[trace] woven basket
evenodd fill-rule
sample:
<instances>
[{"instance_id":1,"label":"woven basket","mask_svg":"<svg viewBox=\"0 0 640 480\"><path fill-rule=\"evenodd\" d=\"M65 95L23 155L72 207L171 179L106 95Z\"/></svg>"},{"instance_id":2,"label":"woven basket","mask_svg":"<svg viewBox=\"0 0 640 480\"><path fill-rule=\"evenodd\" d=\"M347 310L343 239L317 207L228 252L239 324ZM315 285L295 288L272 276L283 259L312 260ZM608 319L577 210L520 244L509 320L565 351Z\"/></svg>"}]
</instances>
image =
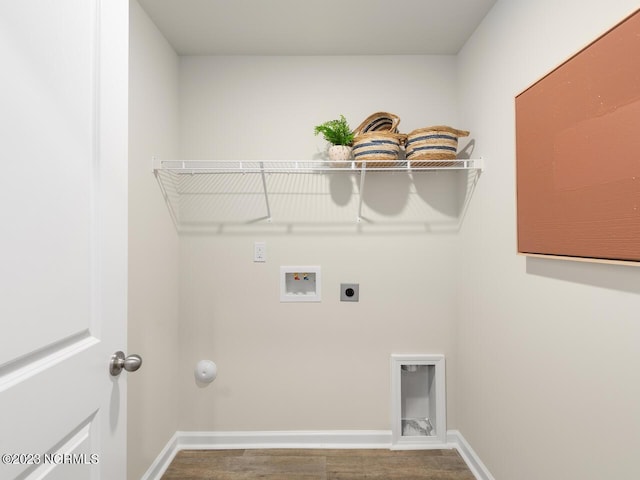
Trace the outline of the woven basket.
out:
<instances>
[{"instance_id":1,"label":"woven basket","mask_svg":"<svg viewBox=\"0 0 640 480\"><path fill-rule=\"evenodd\" d=\"M394 133L398 133L398 125L400 122L400 118L396 115L386 112L376 112L365 119L353 132L356 135L377 131L384 131Z\"/></svg>"},{"instance_id":2,"label":"woven basket","mask_svg":"<svg viewBox=\"0 0 640 480\"><path fill-rule=\"evenodd\" d=\"M358 134L355 138L353 144L353 156L358 167L361 167L363 161L367 160L367 166L374 168L379 167L389 167L396 166L400 151L400 148L406 139L406 135L384 131L373 131L366 133Z\"/></svg>"},{"instance_id":3,"label":"woven basket","mask_svg":"<svg viewBox=\"0 0 640 480\"><path fill-rule=\"evenodd\" d=\"M451 166L454 162L434 162L434 160L447 160L456 158L458 143L458 138L468 136L470 132L455 129L447 126L435 126L417 129L407 135L406 150L406 158L411 161L411 165L419 167L436 166ZM416 160L431 160L428 162L416 162Z\"/></svg>"}]
</instances>

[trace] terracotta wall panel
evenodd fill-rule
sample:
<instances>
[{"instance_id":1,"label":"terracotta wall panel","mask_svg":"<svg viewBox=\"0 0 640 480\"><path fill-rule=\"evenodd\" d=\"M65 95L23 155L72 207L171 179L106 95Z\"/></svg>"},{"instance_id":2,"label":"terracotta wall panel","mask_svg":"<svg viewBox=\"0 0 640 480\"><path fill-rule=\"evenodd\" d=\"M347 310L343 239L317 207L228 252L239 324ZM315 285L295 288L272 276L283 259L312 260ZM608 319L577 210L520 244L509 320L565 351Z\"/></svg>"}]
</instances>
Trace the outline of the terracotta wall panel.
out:
<instances>
[{"instance_id":1,"label":"terracotta wall panel","mask_svg":"<svg viewBox=\"0 0 640 480\"><path fill-rule=\"evenodd\" d=\"M637 12L516 97L516 131L518 223L518 248L519 252L607 259L640 261L640 13Z\"/></svg>"}]
</instances>

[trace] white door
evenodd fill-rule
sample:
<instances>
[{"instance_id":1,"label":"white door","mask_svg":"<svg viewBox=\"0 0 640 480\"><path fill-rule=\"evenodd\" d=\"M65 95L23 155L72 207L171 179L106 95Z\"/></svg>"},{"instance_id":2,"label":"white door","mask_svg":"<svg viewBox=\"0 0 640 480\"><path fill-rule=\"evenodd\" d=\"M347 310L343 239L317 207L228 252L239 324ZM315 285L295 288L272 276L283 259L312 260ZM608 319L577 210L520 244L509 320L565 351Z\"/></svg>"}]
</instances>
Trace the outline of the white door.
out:
<instances>
[{"instance_id":1,"label":"white door","mask_svg":"<svg viewBox=\"0 0 640 480\"><path fill-rule=\"evenodd\" d=\"M126 478L126 373L112 378L107 368L112 353L126 348L127 222L127 122L128 2L124 0L0 0L0 456L0 479L91 479L120 480Z\"/></svg>"}]
</instances>

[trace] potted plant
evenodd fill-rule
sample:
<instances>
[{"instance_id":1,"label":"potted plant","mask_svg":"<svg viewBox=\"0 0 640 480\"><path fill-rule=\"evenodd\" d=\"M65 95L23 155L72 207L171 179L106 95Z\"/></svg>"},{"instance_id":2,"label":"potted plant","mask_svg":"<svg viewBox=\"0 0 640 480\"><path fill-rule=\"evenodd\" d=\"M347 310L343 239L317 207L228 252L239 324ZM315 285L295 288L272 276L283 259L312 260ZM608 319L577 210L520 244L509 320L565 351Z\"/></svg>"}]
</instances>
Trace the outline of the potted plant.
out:
<instances>
[{"instance_id":1,"label":"potted plant","mask_svg":"<svg viewBox=\"0 0 640 480\"><path fill-rule=\"evenodd\" d=\"M340 114L340 119L331 120L315 127L314 131L315 135L322 133L325 140L332 144L328 149L329 159L333 161L341 161L348 160L351 156L351 145L354 138L354 134L351 130L344 116Z\"/></svg>"}]
</instances>

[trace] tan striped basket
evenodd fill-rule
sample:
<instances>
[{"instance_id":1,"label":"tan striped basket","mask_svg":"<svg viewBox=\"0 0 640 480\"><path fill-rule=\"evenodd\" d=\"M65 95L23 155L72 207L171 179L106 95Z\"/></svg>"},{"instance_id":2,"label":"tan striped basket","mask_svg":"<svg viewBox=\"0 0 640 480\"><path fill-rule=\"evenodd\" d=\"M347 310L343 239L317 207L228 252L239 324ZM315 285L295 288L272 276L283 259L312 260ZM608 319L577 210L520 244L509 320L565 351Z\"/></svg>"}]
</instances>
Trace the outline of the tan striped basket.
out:
<instances>
[{"instance_id":1,"label":"tan striped basket","mask_svg":"<svg viewBox=\"0 0 640 480\"><path fill-rule=\"evenodd\" d=\"M411 166L422 167L434 166L436 167L451 166L454 162L436 162L436 160L447 160L456 158L459 137L465 137L469 135L469 132L456 129L446 126L433 126L414 130L407 135L406 147L406 158L411 161ZM429 160L429 162L420 162L415 160Z\"/></svg>"},{"instance_id":2,"label":"tan striped basket","mask_svg":"<svg viewBox=\"0 0 640 480\"><path fill-rule=\"evenodd\" d=\"M366 166L372 168L397 166L401 147L404 143L407 135L382 131L374 131L366 133L358 134L353 141L353 156L357 166L362 167L363 161L367 161Z\"/></svg>"},{"instance_id":3,"label":"tan striped basket","mask_svg":"<svg viewBox=\"0 0 640 480\"><path fill-rule=\"evenodd\" d=\"M400 122L400 118L396 115L386 112L376 112L368 117L354 130L354 134L357 135L377 131L384 131L394 133L398 133L398 126Z\"/></svg>"},{"instance_id":4,"label":"tan striped basket","mask_svg":"<svg viewBox=\"0 0 640 480\"><path fill-rule=\"evenodd\" d=\"M355 137L353 143L353 156L358 167L362 167L363 161L367 161L366 166L371 168L396 166L399 156L401 147L406 139L406 135L398 134L398 126L400 122L400 118L396 115L388 112L377 112L368 116L354 131Z\"/></svg>"}]
</instances>

